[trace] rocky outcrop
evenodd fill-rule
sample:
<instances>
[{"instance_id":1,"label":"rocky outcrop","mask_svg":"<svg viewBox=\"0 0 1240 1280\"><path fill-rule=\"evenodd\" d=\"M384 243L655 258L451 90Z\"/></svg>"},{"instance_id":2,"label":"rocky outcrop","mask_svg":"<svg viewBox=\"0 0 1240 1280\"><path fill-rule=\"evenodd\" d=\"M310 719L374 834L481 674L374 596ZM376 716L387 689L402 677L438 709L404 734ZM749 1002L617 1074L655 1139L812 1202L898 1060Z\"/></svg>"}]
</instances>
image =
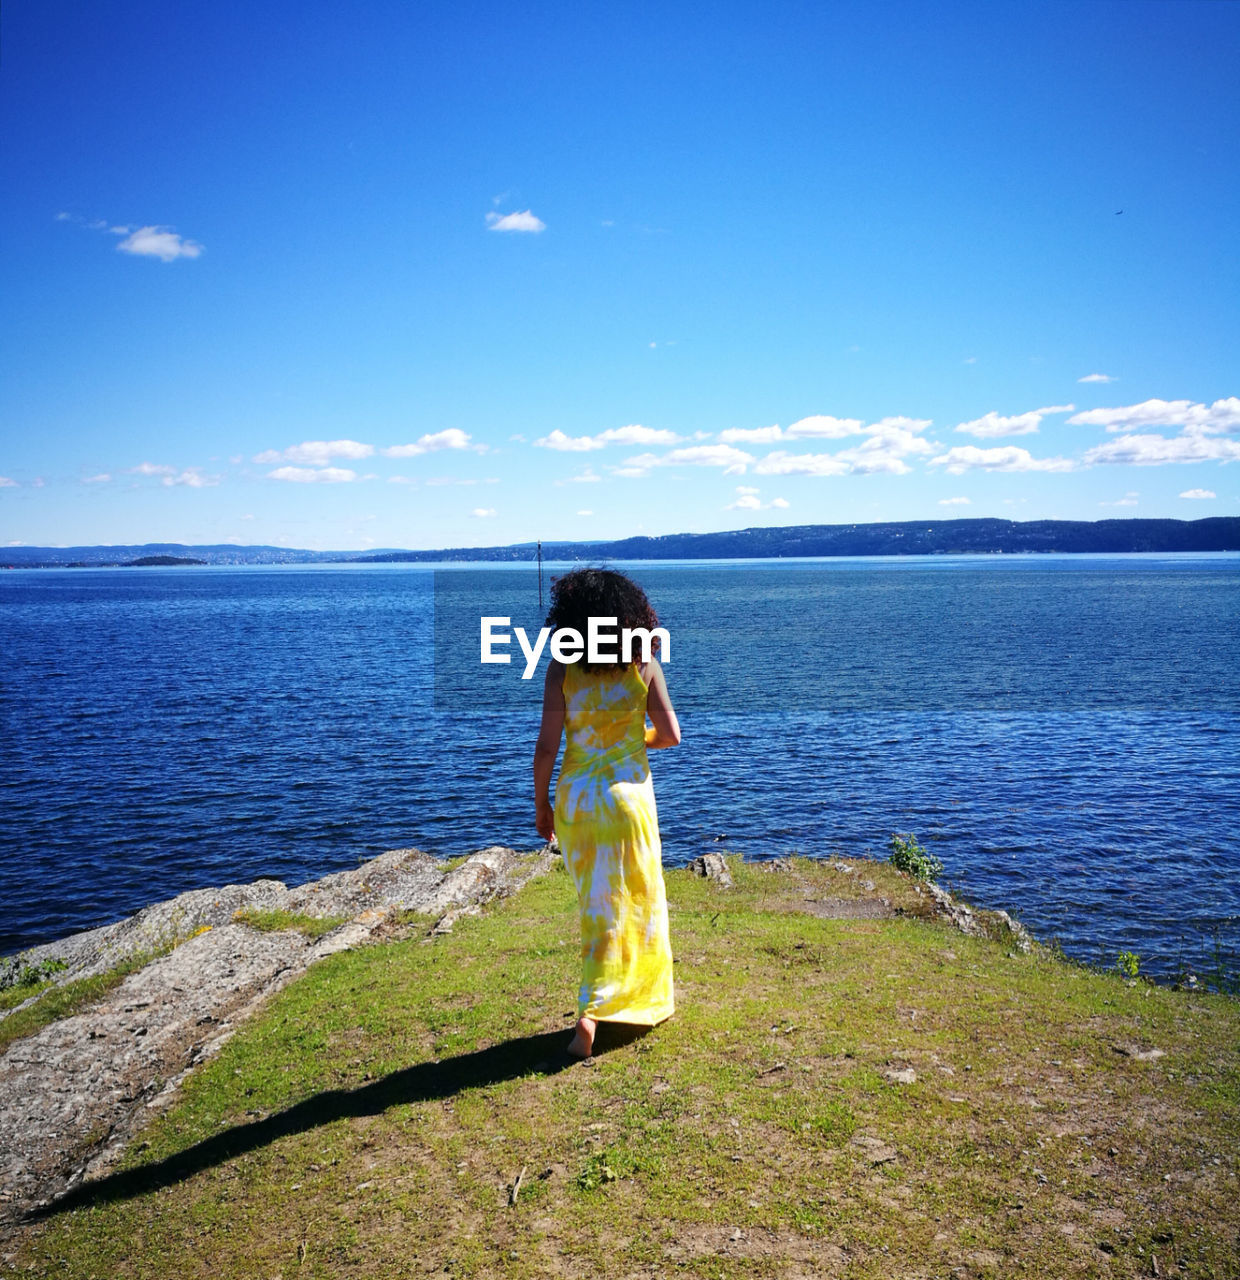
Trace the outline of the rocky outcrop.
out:
<instances>
[{"instance_id":1,"label":"rocky outcrop","mask_svg":"<svg viewBox=\"0 0 1240 1280\"><path fill-rule=\"evenodd\" d=\"M715 881L721 889L730 889L734 887L734 880L723 856L716 853L708 853L692 860L688 865L688 869L692 874Z\"/></svg>"},{"instance_id":2,"label":"rocky outcrop","mask_svg":"<svg viewBox=\"0 0 1240 1280\"><path fill-rule=\"evenodd\" d=\"M1030 953L1036 945L1028 931L1004 910L986 910L980 913L954 897L932 881L925 886L933 899L937 913L964 934L973 936L995 938L1004 930L1009 935L1013 945L1023 953Z\"/></svg>"},{"instance_id":3,"label":"rocky outcrop","mask_svg":"<svg viewBox=\"0 0 1240 1280\"><path fill-rule=\"evenodd\" d=\"M9 963L10 974L50 958L67 966L54 976L61 983L107 971L125 961L159 952L96 1003L12 1043L0 1060L0 1225L10 1222L114 1161L149 1115L171 1102L187 1072L217 1051L252 1012L321 957L390 936L411 911L444 925L514 891L552 866L558 854L548 848L528 855L497 846L478 852L451 869L419 850L388 852L357 867L291 889L274 880L193 891L152 906L123 921L26 951ZM276 910L344 922L316 940L298 929L258 930L234 919L238 912Z\"/></svg>"}]
</instances>

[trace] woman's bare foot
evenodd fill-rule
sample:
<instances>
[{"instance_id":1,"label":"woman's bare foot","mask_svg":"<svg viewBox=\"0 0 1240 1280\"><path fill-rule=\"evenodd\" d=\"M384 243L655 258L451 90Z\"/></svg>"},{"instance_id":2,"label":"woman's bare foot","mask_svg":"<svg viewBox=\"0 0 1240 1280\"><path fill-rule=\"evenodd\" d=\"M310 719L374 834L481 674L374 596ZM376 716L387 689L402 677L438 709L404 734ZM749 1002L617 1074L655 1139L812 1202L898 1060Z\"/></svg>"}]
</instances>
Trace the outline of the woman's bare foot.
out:
<instances>
[{"instance_id":1,"label":"woman's bare foot","mask_svg":"<svg viewBox=\"0 0 1240 1280\"><path fill-rule=\"evenodd\" d=\"M591 1057L597 1022L591 1018L583 1017L577 1023L574 1036L567 1047L568 1055L581 1059Z\"/></svg>"}]
</instances>

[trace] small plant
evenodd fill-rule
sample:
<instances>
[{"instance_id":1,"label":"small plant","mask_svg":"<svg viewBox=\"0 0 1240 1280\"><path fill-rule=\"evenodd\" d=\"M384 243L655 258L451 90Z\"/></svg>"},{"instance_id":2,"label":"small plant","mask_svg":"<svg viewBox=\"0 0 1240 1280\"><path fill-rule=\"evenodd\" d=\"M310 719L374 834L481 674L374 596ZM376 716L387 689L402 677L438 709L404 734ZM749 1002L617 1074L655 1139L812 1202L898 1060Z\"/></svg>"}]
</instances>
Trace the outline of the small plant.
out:
<instances>
[{"instance_id":1,"label":"small plant","mask_svg":"<svg viewBox=\"0 0 1240 1280\"><path fill-rule=\"evenodd\" d=\"M1138 978L1140 964L1140 959L1137 953L1130 951L1122 951L1117 956L1116 967L1123 976L1130 979Z\"/></svg>"},{"instance_id":2,"label":"small plant","mask_svg":"<svg viewBox=\"0 0 1240 1280\"><path fill-rule=\"evenodd\" d=\"M607 1161L606 1153L601 1153L590 1156L577 1179L577 1187L584 1191L591 1191L606 1183L616 1181L618 1175Z\"/></svg>"},{"instance_id":3,"label":"small plant","mask_svg":"<svg viewBox=\"0 0 1240 1280\"><path fill-rule=\"evenodd\" d=\"M55 974L65 970L69 967L64 960L56 958L48 958L34 964L23 963L17 972L13 985L22 986L33 986L49 980Z\"/></svg>"},{"instance_id":4,"label":"small plant","mask_svg":"<svg viewBox=\"0 0 1240 1280\"><path fill-rule=\"evenodd\" d=\"M905 834L893 833L890 838L890 852L889 861L899 870L918 880L931 880L944 870L944 864L918 843L916 837L911 833Z\"/></svg>"}]
</instances>

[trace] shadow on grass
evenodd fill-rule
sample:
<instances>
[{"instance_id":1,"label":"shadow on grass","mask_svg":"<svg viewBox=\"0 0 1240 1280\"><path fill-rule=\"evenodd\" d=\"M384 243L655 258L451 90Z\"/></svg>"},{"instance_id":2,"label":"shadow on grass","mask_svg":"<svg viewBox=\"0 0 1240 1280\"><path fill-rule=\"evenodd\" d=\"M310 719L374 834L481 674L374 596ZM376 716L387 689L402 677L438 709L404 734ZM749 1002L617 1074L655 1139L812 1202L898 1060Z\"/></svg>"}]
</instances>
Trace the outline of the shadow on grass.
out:
<instances>
[{"instance_id":1,"label":"shadow on grass","mask_svg":"<svg viewBox=\"0 0 1240 1280\"><path fill-rule=\"evenodd\" d=\"M197 1173L292 1134L303 1133L342 1119L377 1115L398 1105L446 1099L466 1090L531 1075L551 1076L575 1064L565 1051L570 1033L561 1030L517 1039L444 1060L417 1064L356 1088L323 1091L266 1118L231 1127L165 1159L83 1183L49 1205L27 1215L27 1222L45 1219L66 1211L129 1199L177 1183ZM638 1039L646 1028L608 1026L596 1044L600 1053Z\"/></svg>"}]
</instances>

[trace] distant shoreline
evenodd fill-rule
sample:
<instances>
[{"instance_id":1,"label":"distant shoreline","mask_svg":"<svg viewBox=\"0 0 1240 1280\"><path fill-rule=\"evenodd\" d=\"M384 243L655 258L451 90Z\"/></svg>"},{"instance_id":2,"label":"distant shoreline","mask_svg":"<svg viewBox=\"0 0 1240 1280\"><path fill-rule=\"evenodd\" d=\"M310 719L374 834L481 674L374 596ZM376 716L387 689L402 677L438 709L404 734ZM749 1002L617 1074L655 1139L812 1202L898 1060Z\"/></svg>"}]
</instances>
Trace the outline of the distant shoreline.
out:
<instances>
[{"instance_id":1,"label":"distant shoreline","mask_svg":"<svg viewBox=\"0 0 1240 1280\"><path fill-rule=\"evenodd\" d=\"M549 541L541 544L542 558L553 561L757 560L800 558L956 555L1103 554L1198 552L1240 552L1240 517L1209 517L1192 521L1168 519L1119 519L1091 521L971 519L763 527L714 533L686 533L591 542ZM539 557L539 543L529 542L499 546L358 551L317 551L266 546L159 544L5 548L0 568L156 567L189 565L372 564L467 562L530 563Z\"/></svg>"}]
</instances>

